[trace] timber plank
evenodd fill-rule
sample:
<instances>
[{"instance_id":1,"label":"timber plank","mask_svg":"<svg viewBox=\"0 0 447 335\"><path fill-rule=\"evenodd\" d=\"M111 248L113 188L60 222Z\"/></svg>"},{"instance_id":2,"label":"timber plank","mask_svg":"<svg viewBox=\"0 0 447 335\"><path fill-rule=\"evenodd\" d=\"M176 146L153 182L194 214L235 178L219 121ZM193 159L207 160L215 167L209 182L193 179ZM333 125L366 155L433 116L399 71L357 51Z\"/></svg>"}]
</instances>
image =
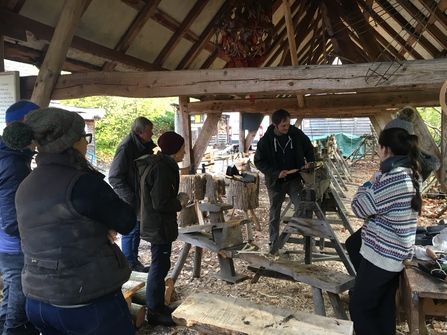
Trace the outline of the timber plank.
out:
<instances>
[{"instance_id":1,"label":"timber plank","mask_svg":"<svg viewBox=\"0 0 447 335\"><path fill-rule=\"evenodd\" d=\"M225 334L242 334L265 335L269 334L294 335L353 334L353 326L351 321L334 319L307 313L282 309L275 306L268 306L256 304L247 300L202 293L195 293L187 297L183 302L172 314L174 320L177 324L190 327L204 333L216 335Z\"/></svg>"},{"instance_id":2,"label":"timber plank","mask_svg":"<svg viewBox=\"0 0 447 335\"><path fill-rule=\"evenodd\" d=\"M350 289L354 286L355 281L355 277L347 274L312 264L306 264L298 263L288 260L274 260L260 255L248 253L241 253L237 256L241 259L248 261L251 265L263 267L266 269L278 272L291 277L296 281L301 282L326 291L338 294Z\"/></svg>"}]
</instances>

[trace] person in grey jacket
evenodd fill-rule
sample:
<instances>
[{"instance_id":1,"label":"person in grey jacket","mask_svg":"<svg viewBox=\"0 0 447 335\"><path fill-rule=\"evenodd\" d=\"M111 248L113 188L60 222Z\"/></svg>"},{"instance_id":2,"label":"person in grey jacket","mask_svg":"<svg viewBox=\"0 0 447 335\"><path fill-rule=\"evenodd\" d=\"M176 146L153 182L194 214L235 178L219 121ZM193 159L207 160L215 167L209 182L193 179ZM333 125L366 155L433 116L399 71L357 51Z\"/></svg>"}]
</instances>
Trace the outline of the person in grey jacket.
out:
<instances>
[{"instance_id":1,"label":"person in grey jacket","mask_svg":"<svg viewBox=\"0 0 447 335\"><path fill-rule=\"evenodd\" d=\"M137 220L135 228L128 234L122 235L121 242L121 248L133 270L141 272L148 272L149 267L142 264L139 260L138 253L140 242L140 208L139 185L139 177L134 165L134 160L145 154L152 154L155 146L152 140L153 130L153 123L145 117L138 117L131 123L131 131L121 142L118 146L109 171L109 182L118 196L133 207L137 216Z\"/></svg>"},{"instance_id":2,"label":"person in grey jacket","mask_svg":"<svg viewBox=\"0 0 447 335\"><path fill-rule=\"evenodd\" d=\"M280 220L281 208L286 194L288 194L296 210L299 204L300 194L303 187L303 180L298 170L302 168L307 168L314 160L314 149L310 140L300 129L290 125L290 114L286 111L281 109L274 112L272 116L272 125L269 126L265 134L258 143L254 158L254 164L264 175L270 203L269 216L269 224L270 246L273 246L279 235Z\"/></svg>"}]
</instances>

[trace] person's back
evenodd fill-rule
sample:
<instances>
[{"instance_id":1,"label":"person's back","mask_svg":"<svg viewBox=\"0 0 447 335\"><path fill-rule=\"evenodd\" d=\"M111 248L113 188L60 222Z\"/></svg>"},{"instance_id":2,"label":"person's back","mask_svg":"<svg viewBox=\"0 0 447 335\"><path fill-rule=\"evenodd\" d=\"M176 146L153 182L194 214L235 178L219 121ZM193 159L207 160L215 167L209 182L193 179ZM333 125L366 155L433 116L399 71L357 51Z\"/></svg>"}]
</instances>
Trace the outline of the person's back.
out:
<instances>
[{"instance_id":1,"label":"person's back","mask_svg":"<svg viewBox=\"0 0 447 335\"><path fill-rule=\"evenodd\" d=\"M25 297L22 291L22 271L24 264L24 256L21 249L21 240L18 227L15 204L14 200L17 189L24 178L28 176L31 171L30 165L32 158L35 153L28 148L22 151L9 148L1 139L0 142L0 272L2 273L4 286L2 304L0 310L0 334L6 335L15 334L33 335L39 333L29 321L26 315L25 306ZM31 111L39 108L39 106L29 101L18 101L9 107L6 112L6 123L7 125L14 121L21 121L26 114Z\"/></svg>"},{"instance_id":2,"label":"person's back","mask_svg":"<svg viewBox=\"0 0 447 335\"><path fill-rule=\"evenodd\" d=\"M22 125L12 124L4 129L3 139L8 146L15 149L20 149L34 141L39 152L36 158L37 166L21 183L16 194L17 219L25 261L22 280L24 293L26 297L26 311L30 320L43 335L66 334L104 335L109 334L134 334L130 313L120 287L130 278L131 269L119 247L114 244L117 232L126 234L134 228L136 219L133 208L121 200L103 179L103 175L93 168L86 159L87 144L91 142L92 134L84 134L85 122L79 114L56 108L43 108L27 114ZM74 324L72 320L83 320Z\"/></svg>"}]
</instances>

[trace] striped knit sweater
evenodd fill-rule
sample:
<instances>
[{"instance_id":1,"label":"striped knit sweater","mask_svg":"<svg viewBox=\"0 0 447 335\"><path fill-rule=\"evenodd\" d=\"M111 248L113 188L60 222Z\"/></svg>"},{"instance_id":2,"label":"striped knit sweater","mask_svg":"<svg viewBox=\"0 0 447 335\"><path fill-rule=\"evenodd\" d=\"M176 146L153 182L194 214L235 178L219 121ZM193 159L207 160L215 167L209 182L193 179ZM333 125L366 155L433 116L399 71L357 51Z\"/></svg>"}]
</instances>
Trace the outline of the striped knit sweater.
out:
<instances>
[{"instance_id":1,"label":"striped knit sweater","mask_svg":"<svg viewBox=\"0 0 447 335\"><path fill-rule=\"evenodd\" d=\"M365 219L362 231L362 240L361 253L364 258L376 266L391 272L400 272L403 268L402 261L411 253L414 245L417 222L417 212L411 208L411 201L415 193L411 176L411 169L403 167L397 167L377 177L372 184L360 187L354 197L351 205L354 213L357 217Z\"/></svg>"}]
</instances>

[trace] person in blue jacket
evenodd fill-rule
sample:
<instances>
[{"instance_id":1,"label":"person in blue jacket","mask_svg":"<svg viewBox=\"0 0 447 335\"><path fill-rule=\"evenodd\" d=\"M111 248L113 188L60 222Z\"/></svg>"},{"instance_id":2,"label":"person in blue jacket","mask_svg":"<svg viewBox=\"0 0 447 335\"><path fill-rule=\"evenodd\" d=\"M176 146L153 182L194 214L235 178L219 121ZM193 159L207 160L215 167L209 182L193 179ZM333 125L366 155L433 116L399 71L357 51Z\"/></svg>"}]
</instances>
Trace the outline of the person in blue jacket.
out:
<instances>
[{"instance_id":1,"label":"person in blue jacket","mask_svg":"<svg viewBox=\"0 0 447 335\"><path fill-rule=\"evenodd\" d=\"M20 184L31 172L31 161L35 152L28 148L21 150L10 149L0 138L0 271L3 276L3 298L0 310L0 334L5 335L16 334L31 335L40 334L28 320L25 309L25 297L22 290L21 275L24 264L24 257L21 247L21 241L18 227L15 203L14 201L16 192ZM22 121L26 114L33 110L39 109L38 105L29 101L17 101L6 110L5 119L7 125L14 121Z\"/></svg>"}]
</instances>

